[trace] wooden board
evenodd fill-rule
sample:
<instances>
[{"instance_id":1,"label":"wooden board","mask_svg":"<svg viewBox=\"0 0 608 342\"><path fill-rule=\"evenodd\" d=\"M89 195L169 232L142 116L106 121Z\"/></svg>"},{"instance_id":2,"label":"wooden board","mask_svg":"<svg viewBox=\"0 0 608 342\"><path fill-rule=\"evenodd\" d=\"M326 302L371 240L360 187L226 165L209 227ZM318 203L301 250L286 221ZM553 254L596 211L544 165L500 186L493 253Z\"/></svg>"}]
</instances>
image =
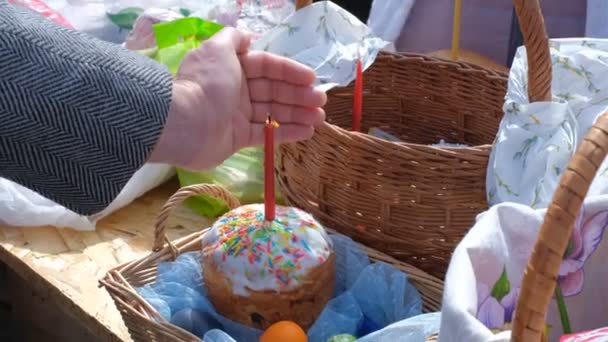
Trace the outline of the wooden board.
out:
<instances>
[{"instance_id":1,"label":"wooden board","mask_svg":"<svg viewBox=\"0 0 608 342\"><path fill-rule=\"evenodd\" d=\"M109 269L121 263L140 258L148 254L152 245L153 231L156 214L167 199L177 190L178 186L174 180L145 195L130 205L98 223L97 230L93 232L80 232L69 229L59 229L51 227L29 228L20 228L0 226L0 260L31 285L34 290L61 311L74 318L102 341L131 341L130 337L121 317L108 293L97 282ZM197 215L189 209L182 207L175 211L169 222L168 236L172 240L190 234L207 226L212 222Z\"/></svg>"},{"instance_id":2,"label":"wooden board","mask_svg":"<svg viewBox=\"0 0 608 342\"><path fill-rule=\"evenodd\" d=\"M7 273L6 286L6 292L10 297L10 315L7 320L8 325L6 337L1 341L13 341L30 342L48 341L79 342L83 341L92 342L98 342L102 341L95 336L84 326L76 323L80 320L64 312L50 300L33 289L30 284L10 269L6 269Z\"/></svg>"}]
</instances>

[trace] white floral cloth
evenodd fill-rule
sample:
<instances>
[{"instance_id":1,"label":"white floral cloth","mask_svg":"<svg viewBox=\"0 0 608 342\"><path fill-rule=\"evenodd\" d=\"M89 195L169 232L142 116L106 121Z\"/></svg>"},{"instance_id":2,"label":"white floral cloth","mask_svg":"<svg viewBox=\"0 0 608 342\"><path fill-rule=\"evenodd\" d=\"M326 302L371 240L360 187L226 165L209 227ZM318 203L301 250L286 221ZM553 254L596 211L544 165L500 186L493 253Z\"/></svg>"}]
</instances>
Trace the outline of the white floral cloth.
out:
<instances>
[{"instance_id":1,"label":"white floral cloth","mask_svg":"<svg viewBox=\"0 0 608 342\"><path fill-rule=\"evenodd\" d=\"M491 205L504 202L513 202L528 205L534 208L546 208L563 171L576 149L579 142L598 117L608 109L608 39L580 39L551 40L551 53L553 77L552 86L553 102L545 102L529 103L527 92L527 63L524 47L518 49L510 74L503 117L494 145L488 167L486 184L488 200ZM608 193L608 164L604 163L594 181L589 196Z\"/></svg>"},{"instance_id":2,"label":"white floral cloth","mask_svg":"<svg viewBox=\"0 0 608 342\"><path fill-rule=\"evenodd\" d=\"M356 60L361 57L362 65L364 70L373 64L378 52L390 43L375 36L367 26L350 13L330 1L320 1L297 11L284 22L271 30L252 44L252 49L267 51L293 59L313 68L317 75L316 84L317 88L325 91L337 86L346 86L355 79Z\"/></svg>"},{"instance_id":3,"label":"white floral cloth","mask_svg":"<svg viewBox=\"0 0 608 342\"><path fill-rule=\"evenodd\" d=\"M546 209L533 209L524 205L512 203L504 203L495 206L479 216L477 222L457 247L451 260L445 283L439 342L462 342L509 341L510 333L506 325L512 321L524 270L537 237ZM559 272L558 287L573 333L608 326L608 297L604 294L608 283L608 274L605 261L608 256L608 238L604 239L608 221L608 195L588 197L575 224L573 234ZM547 323L551 327L549 341L558 341L563 331L555 298L550 305ZM491 329L507 330L501 333Z\"/></svg>"},{"instance_id":4,"label":"white floral cloth","mask_svg":"<svg viewBox=\"0 0 608 342\"><path fill-rule=\"evenodd\" d=\"M518 50L510 75L504 110L505 114L495 141L488 167L487 182L488 199L492 207L478 217L476 223L455 250L446 277L439 342L466 341L510 341L509 324L513 318L524 270L536 239L546 210L563 172L581 140L598 117L608 109L608 40L588 39L560 39L550 41L553 78L552 83L553 101L529 104L527 90L527 63L524 47ZM608 326L608 297L604 295L608 282L605 260L608 256L608 242L603 240L608 221L608 164L604 162L594 180L583 209L577 219L572 237L560 269L556 294L550 306L546 322L550 329L549 341L557 341L563 334L558 305L566 312L574 333Z\"/></svg>"}]
</instances>

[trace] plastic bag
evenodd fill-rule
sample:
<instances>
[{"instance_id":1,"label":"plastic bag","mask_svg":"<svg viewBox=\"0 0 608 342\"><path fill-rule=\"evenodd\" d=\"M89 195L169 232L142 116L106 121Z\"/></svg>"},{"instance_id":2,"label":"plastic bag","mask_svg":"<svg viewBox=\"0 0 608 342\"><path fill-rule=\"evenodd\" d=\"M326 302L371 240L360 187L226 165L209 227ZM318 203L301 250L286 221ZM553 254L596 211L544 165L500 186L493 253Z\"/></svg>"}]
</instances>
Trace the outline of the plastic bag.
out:
<instances>
[{"instance_id":1,"label":"plastic bag","mask_svg":"<svg viewBox=\"0 0 608 342\"><path fill-rule=\"evenodd\" d=\"M100 213L90 216L82 216L46 198L39 194L6 179L0 177L0 224L14 226L33 227L49 225L61 228L67 227L79 230L94 230L97 221L106 216L127 205L148 191L165 182L174 175L174 170L171 166L160 164L146 164L132 176L130 180L111 204Z\"/></svg>"},{"instance_id":2,"label":"plastic bag","mask_svg":"<svg viewBox=\"0 0 608 342\"><path fill-rule=\"evenodd\" d=\"M180 169L177 170L179 181L182 186L204 183L219 184L223 186L238 198L242 204L258 203L263 201L263 193L264 189L263 182L263 152L262 148L256 147L244 149L238 152L225 161L219 166L212 170L207 172L192 172ZM212 217L216 217L230 210L225 203L209 196L202 195L202 196L189 198L185 203L192 209L203 216ZM276 200L278 204L283 204L283 199L278 189L276 192Z\"/></svg>"},{"instance_id":3,"label":"plastic bag","mask_svg":"<svg viewBox=\"0 0 608 342\"><path fill-rule=\"evenodd\" d=\"M184 17L181 12L169 9L147 9L141 16L137 18L133 25L133 28L128 35L124 44L127 49L134 50L143 50L156 48L157 43L153 29L153 25L160 23L179 19Z\"/></svg>"},{"instance_id":4,"label":"plastic bag","mask_svg":"<svg viewBox=\"0 0 608 342\"><path fill-rule=\"evenodd\" d=\"M274 0L270 1L250 0L108 0L47 0L47 4L62 15L78 30L107 41L119 44L125 42L138 17L150 10L170 10L184 17L193 16L215 21L223 24L262 33L279 24L290 14L294 11L295 7L292 0Z\"/></svg>"}]
</instances>

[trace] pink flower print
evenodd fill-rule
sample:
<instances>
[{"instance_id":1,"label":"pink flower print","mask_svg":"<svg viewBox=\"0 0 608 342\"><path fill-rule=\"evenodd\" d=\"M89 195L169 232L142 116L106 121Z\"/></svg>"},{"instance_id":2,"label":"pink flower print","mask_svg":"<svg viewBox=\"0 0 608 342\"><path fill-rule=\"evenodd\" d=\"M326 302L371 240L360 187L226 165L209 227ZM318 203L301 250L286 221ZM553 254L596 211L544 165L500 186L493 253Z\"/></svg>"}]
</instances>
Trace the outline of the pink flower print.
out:
<instances>
[{"instance_id":1,"label":"pink flower print","mask_svg":"<svg viewBox=\"0 0 608 342\"><path fill-rule=\"evenodd\" d=\"M608 211L602 211L596 214L588 220L583 222L584 212L583 207L575 224L570 242L563 261L560 267L558 280L563 296L568 297L577 295L582 291L584 282L584 265L586 261L597 248L603 237L604 230L608 225Z\"/></svg>"},{"instance_id":2,"label":"pink flower print","mask_svg":"<svg viewBox=\"0 0 608 342\"><path fill-rule=\"evenodd\" d=\"M286 4L286 0L263 0L263 6L270 9L271 8L281 8L285 6Z\"/></svg>"},{"instance_id":3,"label":"pink flower print","mask_svg":"<svg viewBox=\"0 0 608 342\"><path fill-rule=\"evenodd\" d=\"M478 297L478 302L477 319L489 329L497 329L503 327L506 323L510 323L512 320L518 294L519 294L519 289L513 290L503 297L500 301L491 294L489 287L484 284L479 283L477 291Z\"/></svg>"}]
</instances>

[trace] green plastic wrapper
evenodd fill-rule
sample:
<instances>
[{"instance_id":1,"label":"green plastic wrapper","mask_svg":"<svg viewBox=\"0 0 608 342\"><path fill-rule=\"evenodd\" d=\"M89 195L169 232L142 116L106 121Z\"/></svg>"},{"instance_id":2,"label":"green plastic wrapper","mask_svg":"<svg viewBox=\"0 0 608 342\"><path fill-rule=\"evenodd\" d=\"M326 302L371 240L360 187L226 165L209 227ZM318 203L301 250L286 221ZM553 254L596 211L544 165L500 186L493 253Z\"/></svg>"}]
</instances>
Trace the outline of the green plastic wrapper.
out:
<instances>
[{"instance_id":1,"label":"green plastic wrapper","mask_svg":"<svg viewBox=\"0 0 608 342\"><path fill-rule=\"evenodd\" d=\"M190 51L198 47L204 40L208 39L224 27L220 24L204 20L194 17L188 17L174 21L155 24L153 28L157 44L157 51L155 59L169 68L172 74L176 74L180 64L185 55Z\"/></svg>"},{"instance_id":2,"label":"green plastic wrapper","mask_svg":"<svg viewBox=\"0 0 608 342\"><path fill-rule=\"evenodd\" d=\"M238 198L242 204L257 203L263 202L264 185L263 164L263 147L254 147L243 149L236 153L213 170L205 172L193 172L177 168L177 174L181 187L196 184L213 184L222 185ZM223 28L220 24L203 20L195 17L188 17L169 22L155 24L153 28L157 44L157 48L140 52L168 67L172 74L176 73L183 58L190 51L198 47L204 41ZM213 218L226 213L229 209L225 202L207 195L198 195L185 200L185 204L199 214L204 216ZM277 204L283 204L283 198L277 190L276 199Z\"/></svg>"},{"instance_id":3,"label":"green plastic wrapper","mask_svg":"<svg viewBox=\"0 0 608 342\"><path fill-rule=\"evenodd\" d=\"M222 185L240 200L241 204L259 203L263 202L264 185L263 162L263 149L258 147L253 147L240 150L213 170L206 172L193 172L177 168L180 185L184 186L205 183ZM227 206L223 201L212 198L209 196L198 196L193 198L186 204L198 213L208 217L215 217L223 214L229 210ZM278 190L276 193L276 200L278 204L284 203Z\"/></svg>"}]
</instances>

